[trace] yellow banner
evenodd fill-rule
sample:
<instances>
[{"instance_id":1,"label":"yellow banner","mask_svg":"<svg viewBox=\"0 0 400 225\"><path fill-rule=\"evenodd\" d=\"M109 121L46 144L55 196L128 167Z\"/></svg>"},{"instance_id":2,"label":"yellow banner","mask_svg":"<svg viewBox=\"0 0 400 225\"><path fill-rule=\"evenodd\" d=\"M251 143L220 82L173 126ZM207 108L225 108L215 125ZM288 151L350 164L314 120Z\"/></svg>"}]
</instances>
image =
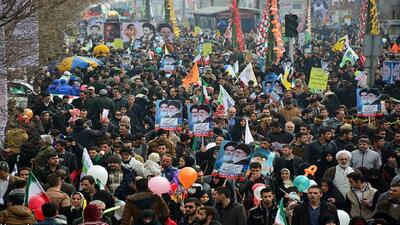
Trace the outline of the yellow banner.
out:
<instances>
[{"instance_id":1,"label":"yellow banner","mask_svg":"<svg viewBox=\"0 0 400 225\"><path fill-rule=\"evenodd\" d=\"M208 42L209 43L203 43L202 50L202 55L205 56L206 56L212 53L212 43Z\"/></svg>"},{"instance_id":2,"label":"yellow banner","mask_svg":"<svg viewBox=\"0 0 400 225\"><path fill-rule=\"evenodd\" d=\"M309 84L308 84L310 89L319 90L325 90L327 86L328 80L328 76L322 68L312 67L311 73L310 76Z\"/></svg>"}]
</instances>

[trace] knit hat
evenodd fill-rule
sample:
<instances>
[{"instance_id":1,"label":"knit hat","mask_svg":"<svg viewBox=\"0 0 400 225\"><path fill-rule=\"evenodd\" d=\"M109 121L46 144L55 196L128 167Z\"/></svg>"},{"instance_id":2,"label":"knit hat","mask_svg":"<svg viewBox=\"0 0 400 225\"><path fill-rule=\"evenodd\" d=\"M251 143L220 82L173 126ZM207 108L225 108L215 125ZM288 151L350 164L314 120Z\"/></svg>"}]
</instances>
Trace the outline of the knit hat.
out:
<instances>
[{"instance_id":1,"label":"knit hat","mask_svg":"<svg viewBox=\"0 0 400 225\"><path fill-rule=\"evenodd\" d=\"M349 160L352 158L352 155L349 151L345 150L340 150L342 151L338 151L336 154L336 158L337 160L340 156L340 155L344 154L348 156Z\"/></svg>"}]
</instances>

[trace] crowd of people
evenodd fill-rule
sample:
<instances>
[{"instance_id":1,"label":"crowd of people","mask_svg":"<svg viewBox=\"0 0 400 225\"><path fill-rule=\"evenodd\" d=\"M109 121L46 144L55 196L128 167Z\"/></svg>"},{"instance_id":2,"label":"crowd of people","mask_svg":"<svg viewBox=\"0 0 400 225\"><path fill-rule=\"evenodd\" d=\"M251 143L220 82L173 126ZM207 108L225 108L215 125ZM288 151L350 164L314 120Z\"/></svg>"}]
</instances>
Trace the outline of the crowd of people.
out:
<instances>
[{"instance_id":1,"label":"crowd of people","mask_svg":"<svg viewBox=\"0 0 400 225\"><path fill-rule=\"evenodd\" d=\"M194 37L191 33L182 30L181 37L165 45L162 52L155 52L147 43L143 49L126 45L124 50L111 50L104 55L82 49L86 42L76 42L66 47L71 54L96 57L104 63L94 68L74 68L67 72L49 71L47 67L40 68L32 82L38 95L30 96L28 110L11 107L0 169L0 224L31 224L140 225L144 224L213 225L273 225L282 217L291 225L338 225L344 216L337 210L347 211L351 219L350 224L400 225L400 100L400 80L388 85L382 81L381 66L376 69L375 88L386 96L380 115L375 117L360 117L356 105L356 88L355 71L364 68L362 63L340 67L342 53L332 52L331 47L342 34L348 34L354 46L354 29L345 26L340 29L325 27L313 30L312 51L307 53L297 45L293 65L295 71L292 75L293 87L286 89L279 83L283 90L278 101L275 96L263 91L262 82L270 76L284 74L283 64L290 57L285 53L282 63L260 66L256 55L248 59L248 53L234 48L221 36ZM184 87L181 81L192 67L198 45L212 39L214 46L208 61L199 62L201 79L209 85L206 89L213 113L211 135L203 138L195 137L189 133L188 110L183 106L183 125L174 130L155 129L156 100L176 100L185 105L198 104L204 93L199 83ZM220 177L215 169L218 153L224 141L240 142L249 162L247 173L235 178ZM177 195L167 193L160 196L149 190L148 182L152 177L163 176L173 183L177 173L184 167L193 167L198 176L192 187ZM42 205L43 221L37 223L34 214L24 203L26 186L33 173L51 201ZM326 90L312 93L308 85L311 67L321 67L321 61L328 62L329 80ZM104 167L108 173L108 183L102 186L91 175L81 176L75 173L84 166L82 159L87 152L93 164ZM258 84L251 81L245 86L225 71L225 65L233 65L238 60L241 71L248 63L252 63ZM318 168L315 174L308 174L308 178L316 181L303 192L297 189L294 179L303 174L312 164ZM237 103L225 112L218 113L220 87L224 88ZM175 69L171 72L159 68L167 53L176 59ZM253 31L244 36L249 51L254 51L255 35ZM254 141L245 145L246 120ZM80 97L53 95L63 93L60 84ZM384 49L379 62L395 58ZM265 184L259 194L254 192L254 184ZM118 205L117 210L102 213ZM269 162L267 171L263 162ZM279 212L281 202L284 210Z\"/></svg>"}]
</instances>

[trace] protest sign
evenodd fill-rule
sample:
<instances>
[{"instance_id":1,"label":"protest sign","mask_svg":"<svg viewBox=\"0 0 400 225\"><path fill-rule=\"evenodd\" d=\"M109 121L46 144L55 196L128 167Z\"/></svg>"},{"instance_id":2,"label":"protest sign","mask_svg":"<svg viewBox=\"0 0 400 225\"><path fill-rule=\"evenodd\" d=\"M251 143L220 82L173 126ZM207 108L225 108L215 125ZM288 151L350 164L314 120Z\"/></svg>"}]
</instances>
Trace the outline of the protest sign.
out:
<instances>
[{"instance_id":1,"label":"protest sign","mask_svg":"<svg viewBox=\"0 0 400 225\"><path fill-rule=\"evenodd\" d=\"M212 122L212 118L211 109L209 105L189 105L188 108L188 113L189 111L188 117L190 132L195 136L209 136L211 131Z\"/></svg>"},{"instance_id":2,"label":"protest sign","mask_svg":"<svg viewBox=\"0 0 400 225\"><path fill-rule=\"evenodd\" d=\"M376 116L376 115L381 113L381 109L380 92L376 89L370 88L372 89L363 88L365 89L356 89L357 105L357 109L359 114L363 116Z\"/></svg>"},{"instance_id":3,"label":"protest sign","mask_svg":"<svg viewBox=\"0 0 400 225\"><path fill-rule=\"evenodd\" d=\"M210 55L208 54L212 53L212 43L208 42L207 43L203 43L202 48L202 55L205 56Z\"/></svg>"},{"instance_id":4,"label":"protest sign","mask_svg":"<svg viewBox=\"0 0 400 225\"><path fill-rule=\"evenodd\" d=\"M182 125L182 104L180 101L172 100L157 100L156 105L156 117L155 119L156 129L175 130L179 127L178 126Z\"/></svg>"},{"instance_id":5,"label":"protest sign","mask_svg":"<svg viewBox=\"0 0 400 225\"><path fill-rule=\"evenodd\" d=\"M250 156L251 154L251 150L249 146L244 144L230 141L223 141L220 148L215 164L213 173L221 177L231 179L235 179L239 177L244 175L248 169Z\"/></svg>"},{"instance_id":6,"label":"protest sign","mask_svg":"<svg viewBox=\"0 0 400 225\"><path fill-rule=\"evenodd\" d=\"M309 83L309 88L315 90L325 90L328 82L328 76L322 68L312 67Z\"/></svg>"}]
</instances>

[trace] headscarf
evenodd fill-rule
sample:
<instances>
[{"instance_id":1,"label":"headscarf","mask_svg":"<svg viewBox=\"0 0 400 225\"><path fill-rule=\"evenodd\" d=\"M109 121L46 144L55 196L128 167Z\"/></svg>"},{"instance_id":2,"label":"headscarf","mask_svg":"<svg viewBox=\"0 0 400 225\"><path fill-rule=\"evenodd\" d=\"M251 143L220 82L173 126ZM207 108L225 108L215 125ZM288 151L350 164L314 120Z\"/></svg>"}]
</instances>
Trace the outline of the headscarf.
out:
<instances>
[{"instance_id":1,"label":"headscarf","mask_svg":"<svg viewBox=\"0 0 400 225\"><path fill-rule=\"evenodd\" d=\"M288 188L293 187L293 183L291 179L290 178L290 170L286 168L282 168L284 169L281 169L280 173L282 173L282 171L287 171L289 175L289 179L285 181L283 181L283 184L285 188Z\"/></svg>"},{"instance_id":2,"label":"headscarf","mask_svg":"<svg viewBox=\"0 0 400 225\"><path fill-rule=\"evenodd\" d=\"M73 206L71 205L70 209L72 210L80 208L85 208L86 204L86 201L83 194L80 192L76 192L71 195L71 200L73 196L77 194L81 197L81 202L80 206L76 207L77 206Z\"/></svg>"}]
</instances>

